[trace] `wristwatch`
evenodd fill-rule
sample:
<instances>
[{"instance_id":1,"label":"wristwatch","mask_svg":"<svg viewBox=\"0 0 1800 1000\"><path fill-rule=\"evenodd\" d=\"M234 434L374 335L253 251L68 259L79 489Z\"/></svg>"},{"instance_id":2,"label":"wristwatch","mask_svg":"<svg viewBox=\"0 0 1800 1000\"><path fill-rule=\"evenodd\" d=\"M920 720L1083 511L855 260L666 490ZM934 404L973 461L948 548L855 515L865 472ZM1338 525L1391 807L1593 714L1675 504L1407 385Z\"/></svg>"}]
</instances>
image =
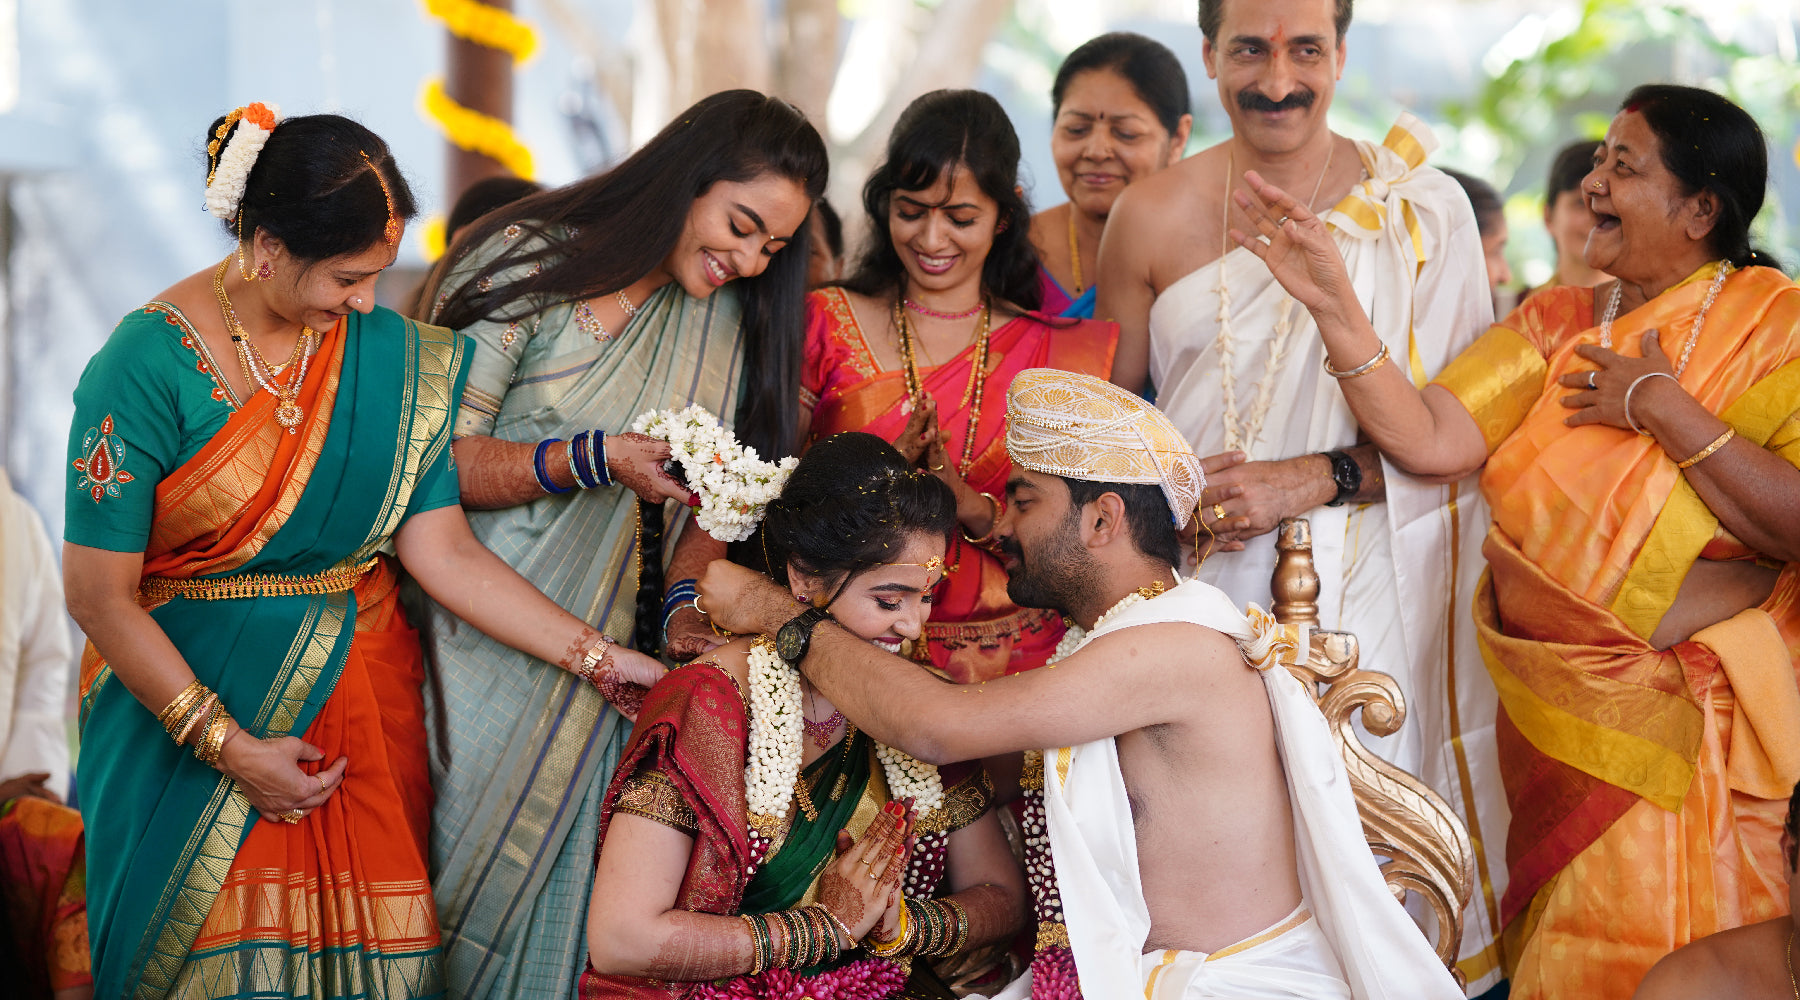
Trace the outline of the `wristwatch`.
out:
<instances>
[{"instance_id":1,"label":"wristwatch","mask_svg":"<svg viewBox=\"0 0 1800 1000\"><path fill-rule=\"evenodd\" d=\"M1334 499L1327 502L1326 506L1339 506L1358 493L1362 483L1362 475L1359 464L1344 451L1333 450L1322 453L1331 464L1332 477L1337 489Z\"/></svg>"},{"instance_id":2,"label":"wristwatch","mask_svg":"<svg viewBox=\"0 0 1800 1000\"><path fill-rule=\"evenodd\" d=\"M778 655L789 664L796 666L806 656L814 626L829 617L829 611L822 607L813 607L804 611L780 627L775 636L775 648Z\"/></svg>"}]
</instances>

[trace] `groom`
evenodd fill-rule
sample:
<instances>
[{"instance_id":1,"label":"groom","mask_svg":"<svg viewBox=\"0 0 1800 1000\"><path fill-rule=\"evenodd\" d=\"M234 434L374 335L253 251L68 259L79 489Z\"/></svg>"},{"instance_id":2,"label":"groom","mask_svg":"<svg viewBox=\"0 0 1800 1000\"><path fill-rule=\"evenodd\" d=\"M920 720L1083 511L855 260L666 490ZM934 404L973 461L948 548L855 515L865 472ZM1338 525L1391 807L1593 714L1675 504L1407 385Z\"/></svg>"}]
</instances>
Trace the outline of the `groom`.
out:
<instances>
[{"instance_id":1,"label":"groom","mask_svg":"<svg viewBox=\"0 0 1800 1000\"><path fill-rule=\"evenodd\" d=\"M1137 397L1096 378L1036 368L1017 375L1008 395L1009 510L999 531L1015 603L1058 609L1088 631L1075 650L1050 667L971 686L953 686L811 614L793 620L790 595L758 574L715 561L700 583L704 602L731 631L771 634L788 625L782 645L832 703L876 739L938 764L1049 746L1044 753L1044 802L1062 921L1087 1000L1134 997L1461 997L1461 992L1383 882L1366 844L1334 739L1301 684L1277 663L1272 622L1258 630L1214 587L1174 576L1178 540L1204 485L1198 462L1167 418Z\"/></svg>"}]
</instances>

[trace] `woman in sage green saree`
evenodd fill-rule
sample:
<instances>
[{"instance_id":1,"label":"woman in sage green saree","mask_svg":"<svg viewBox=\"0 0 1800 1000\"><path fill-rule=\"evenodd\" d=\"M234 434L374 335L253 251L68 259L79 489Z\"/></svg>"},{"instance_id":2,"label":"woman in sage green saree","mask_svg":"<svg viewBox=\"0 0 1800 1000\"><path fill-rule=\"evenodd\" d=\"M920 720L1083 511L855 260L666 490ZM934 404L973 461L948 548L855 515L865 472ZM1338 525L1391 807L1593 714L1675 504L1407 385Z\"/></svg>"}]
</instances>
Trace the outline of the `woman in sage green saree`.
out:
<instances>
[{"instance_id":1,"label":"woman in sage green saree","mask_svg":"<svg viewBox=\"0 0 1800 1000\"><path fill-rule=\"evenodd\" d=\"M851 1000L954 996L933 972L932 962L1009 939L1025 921L1025 880L991 808L992 786L979 763L936 768L871 740L819 695L766 637L744 637L666 675L648 695L636 731L607 794L588 932L591 965L582 979L580 997L685 1000L807 996ZM847 432L819 441L800 461L761 525L776 575L795 597L795 612L822 617L890 652L921 635L936 585L944 576L947 534L956 523L953 491L930 472L915 471L892 445L869 433Z\"/></svg>"},{"instance_id":2,"label":"woman in sage green saree","mask_svg":"<svg viewBox=\"0 0 1800 1000\"><path fill-rule=\"evenodd\" d=\"M439 933L424 860L431 792L425 759L419 643L395 601L396 557L431 592L498 637L619 691L624 680L653 681L661 666L610 641L548 601L473 539L460 508L448 436L470 349L465 338L372 306L375 279L393 260L414 202L383 141L365 128L333 114L281 120L272 108L253 103L209 127L208 207L240 239L233 253L124 318L85 371L75 393L64 566L69 609L90 639L82 665L82 762L77 780L87 833L88 919L96 997L430 997L444 994Z\"/></svg>"},{"instance_id":3,"label":"woman in sage green saree","mask_svg":"<svg viewBox=\"0 0 1800 1000\"><path fill-rule=\"evenodd\" d=\"M655 634L662 591L652 583L640 611L640 501L688 500L689 493L660 470L667 446L625 431L645 411L701 404L767 457L793 450L809 210L827 177L824 144L799 112L783 101L743 90L713 95L684 113L642 149L605 174L523 199L470 224L434 275L432 321L461 330L475 343L454 434L463 497L476 536L558 603L613 635ZM600 697L528 654L511 651L467 628L442 607L426 605L420 622L434 665L434 810L431 855L452 996L464 997L569 996L584 953L583 931L600 799L628 729ZM676 502L659 527L679 537L669 577L690 577L725 548L697 529L684 531L685 508ZM684 609L672 648L698 654L712 633Z\"/></svg>"}]
</instances>

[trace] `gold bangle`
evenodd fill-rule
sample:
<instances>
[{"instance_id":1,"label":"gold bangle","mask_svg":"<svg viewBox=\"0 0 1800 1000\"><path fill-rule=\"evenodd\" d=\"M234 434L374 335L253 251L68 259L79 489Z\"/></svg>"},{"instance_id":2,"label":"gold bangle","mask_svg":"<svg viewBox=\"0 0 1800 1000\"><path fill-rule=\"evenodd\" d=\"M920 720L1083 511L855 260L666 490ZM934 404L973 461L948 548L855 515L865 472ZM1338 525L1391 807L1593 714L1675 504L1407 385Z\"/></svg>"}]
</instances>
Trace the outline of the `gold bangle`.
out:
<instances>
[{"instance_id":1,"label":"gold bangle","mask_svg":"<svg viewBox=\"0 0 1800 1000\"><path fill-rule=\"evenodd\" d=\"M217 695L209 691L204 699L192 710L191 714L184 717L178 732L173 735L177 745L191 745L191 741L198 735L206 732L211 715L219 710Z\"/></svg>"},{"instance_id":2,"label":"gold bangle","mask_svg":"<svg viewBox=\"0 0 1800 1000\"><path fill-rule=\"evenodd\" d=\"M1728 427L1726 431L1697 453L1685 460L1677 463L1677 469L1685 470L1690 468L1712 455L1737 435L1735 429Z\"/></svg>"},{"instance_id":3,"label":"gold bangle","mask_svg":"<svg viewBox=\"0 0 1800 1000\"><path fill-rule=\"evenodd\" d=\"M173 739L179 728L178 723L204 698L208 691L202 683L195 679L173 698L158 715L158 720Z\"/></svg>"},{"instance_id":4,"label":"gold bangle","mask_svg":"<svg viewBox=\"0 0 1800 1000\"><path fill-rule=\"evenodd\" d=\"M992 494L982 491L978 493L990 503L992 510L992 519L989 531L982 536L978 537L970 535L966 527L961 529L964 538L970 543L976 545L985 545L992 542L997 532L1004 510L1002 503Z\"/></svg>"},{"instance_id":5,"label":"gold bangle","mask_svg":"<svg viewBox=\"0 0 1800 1000\"><path fill-rule=\"evenodd\" d=\"M208 766L216 767L227 734L230 728L230 718L220 705L214 713L204 734L197 742L194 748L195 757Z\"/></svg>"},{"instance_id":6,"label":"gold bangle","mask_svg":"<svg viewBox=\"0 0 1800 1000\"><path fill-rule=\"evenodd\" d=\"M900 908L899 925L894 938L884 941L875 937L874 932L863 939L863 943L872 955L885 958L897 956L905 952L911 941L911 926L908 914L908 908L903 902Z\"/></svg>"},{"instance_id":7,"label":"gold bangle","mask_svg":"<svg viewBox=\"0 0 1800 1000\"><path fill-rule=\"evenodd\" d=\"M1368 361L1354 368L1341 371L1333 367L1328 354L1322 360L1325 372L1335 379L1346 380L1360 377L1371 373L1379 368L1389 360L1391 353L1387 345L1383 342L1377 353Z\"/></svg>"}]
</instances>

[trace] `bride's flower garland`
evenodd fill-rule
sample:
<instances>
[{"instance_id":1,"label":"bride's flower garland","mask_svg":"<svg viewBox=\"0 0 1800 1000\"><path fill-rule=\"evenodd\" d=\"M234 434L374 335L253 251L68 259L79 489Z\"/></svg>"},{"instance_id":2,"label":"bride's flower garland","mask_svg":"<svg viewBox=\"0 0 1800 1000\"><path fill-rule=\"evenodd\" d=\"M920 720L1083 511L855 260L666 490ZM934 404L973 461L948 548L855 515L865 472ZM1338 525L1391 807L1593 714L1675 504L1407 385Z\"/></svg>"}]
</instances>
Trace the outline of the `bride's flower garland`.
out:
<instances>
[{"instance_id":1,"label":"bride's flower garland","mask_svg":"<svg viewBox=\"0 0 1800 1000\"><path fill-rule=\"evenodd\" d=\"M701 504L695 518L700 527L716 539L729 542L750 538L768 503L777 497L798 460L790 456L773 463L760 460L755 449L743 445L705 408L695 405L679 411L660 410L643 413L632 423L631 430L668 441L671 448L671 461L680 462L688 487L700 496Z\"/></svg>"},{"instance_id":2,"label":"bride's flower garland","mask_svg":"<svg viewBox=\"0 0 1800 1000\"><path fill-rule=\"evenodd\" d=\"M755 643L749 654L749 699L748 750L745 772L746 804L754 839L762 842L753 849L756 865L786 818L802 762L802 690L799 672L776 654L772 644L766 640ZM915 809L922 815L944 803L944 792L938 769L903 752L877 743L877 752L893 799L914 798Z\"/></svg>"},{"instance_id":3,"label":"bride's flower garland","mask_svg":"<svg viewBox=\"0 0 1800 1000\"><path fill-rule=\"evenodd\" d=\"M237 127L224 147L208 180L205 195L205 206L215 218L230 222L235 216L246 189L248 176L260 152L281 118L279 108L273 104L255 102L232 113L209 145L209 152L215 151L225 132L231 130L233 119L237 119Z\"/></svg>"}]
</instances>

